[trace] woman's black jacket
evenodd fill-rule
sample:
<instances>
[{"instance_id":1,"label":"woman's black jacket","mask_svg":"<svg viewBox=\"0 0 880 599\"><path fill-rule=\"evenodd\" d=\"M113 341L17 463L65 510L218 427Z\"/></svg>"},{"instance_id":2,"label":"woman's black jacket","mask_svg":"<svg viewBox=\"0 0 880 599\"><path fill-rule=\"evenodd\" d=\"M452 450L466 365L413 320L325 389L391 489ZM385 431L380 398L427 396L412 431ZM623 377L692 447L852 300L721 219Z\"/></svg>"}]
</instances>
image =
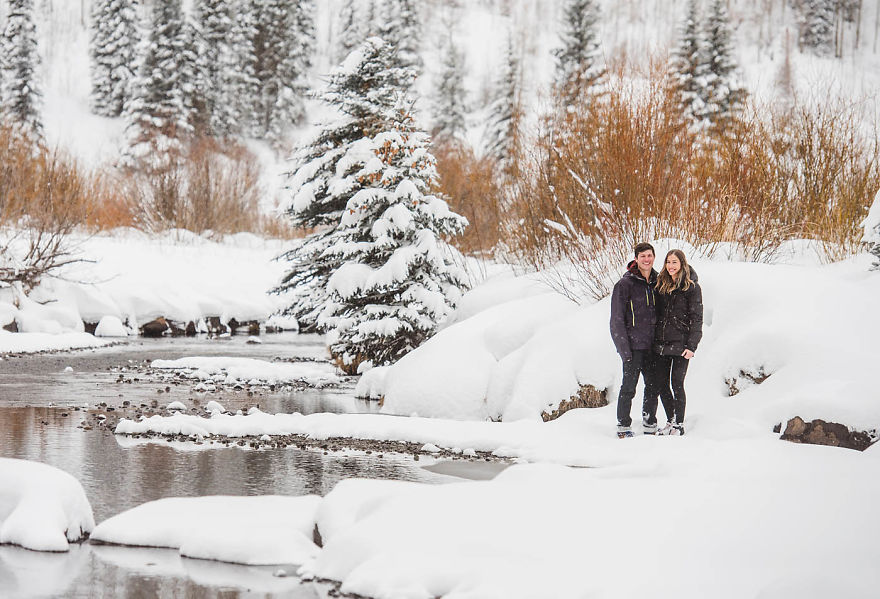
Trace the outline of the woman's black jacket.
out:
<instances>
[{"instance_id":1,"label":"woman's black jacket","mask_svg":"<svg viewBox=\"0 0 880 599\"><path fill-rule=\"evenodd\" d=\"M702 293L696 272L692 267L688 266L690 270L690 277L694 284L686 291L682 289L680 285L669 294L659 293L659 287L656 291L657 303L657 322L655 330L654 352L663 355L682 355L685 349L695 352L702 337L703 312Z\"/></svg>"}]
</instances>

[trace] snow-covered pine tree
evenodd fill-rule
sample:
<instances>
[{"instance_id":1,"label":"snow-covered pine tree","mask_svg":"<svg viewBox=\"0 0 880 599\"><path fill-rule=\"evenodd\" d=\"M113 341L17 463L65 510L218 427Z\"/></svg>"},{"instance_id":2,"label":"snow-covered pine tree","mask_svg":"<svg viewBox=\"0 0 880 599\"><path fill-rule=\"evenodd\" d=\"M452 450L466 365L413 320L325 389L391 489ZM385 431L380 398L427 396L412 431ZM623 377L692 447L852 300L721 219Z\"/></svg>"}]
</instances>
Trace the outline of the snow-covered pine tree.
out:
<instances>
[{"instance_id":1,"label":"snow-covered pine tree","mask_svg":"<svg viewBox=\"0 0 880 599\"><path fill-rule=\"evenodd\" d=\"M802 0L801 9L802 13L800 39L802 47L809 49L814 53L821 56L829 55L834 48L834 30L835 0Z\"/></svg>"},{"instance_id":2,"label":"snow-covered pine tree","mask_svg":"<svg viewBox=\"0 0 880 599\"><path fill-rule=\"evenodd\" d=\"M512 34L508 34L506 51L503 65L495 85L495 98L490 106L487 126L484 132L484 145L485 153L497 161L503 173L510 175L515 165L516 158L519 154L521 109L521 61L513 40Z\"/></svg>"},{"instance_id":3,"label":"snow-covered pine tree","mask_svg":"<svg viewBox=\"0 0 880 599\"><path fill-rule=\"evenodd\" d=\"M876 259L871 269L880 271L880 191L875 196L875 197L865 220L861 223L864 233L862 241L866 246L868 250Z\"/></svg>"},{"instance_id":4,"label":"snow-covered pine tree","mask_svg":"<svg viewBox=\"0 0 880 599\"><path fill-rule=\"evenodd\" d=\"M563 46L552 52L556 58L555 86L560 93L563 104L570 106L577 100L584 97L601 93L601 84L606 75L606 69L603 64L598 37L599 9L595 0L567 0L563 10L563 28L560 34Z\"/></svg>"},{"instance_id":5,"label":"snow-covered pine tree","mask_svg":"<svg viewBox=\"0 0 880 599\"><path fill-rule=\"evenodd\" d=\"M340 264L328 281L329 301L319 318L319 327L329 332L331 354L346 372L354 375L362 364L381 365L393 363L433 335L438 324L452 311L466 285L466 276L453 259L441 237L460 234L468 223L465 218L451 211L444 199L430 193L437 177L434 158L428 149L429 137L415 128L411 116L402 110L392 128L351 144L348 155L360 168L352 177L357 190L348 202L340 224L329 238L326 252Z\"/></svg>"},{"instance_id":6,"label":"snow-covered pine tree","mask_svg":"<svg viewBox=\"0 0 880 599\"><path fill-rule=\"evenodd\" d=\"M89 51L91 62L91 104L93 112L101 116L116 117L121 115L130 92L130 83L134 76L139 32L136 0L95 0L92 5L90 23L90 40Z\"/></svg>"},{"instance_id":7,"label":"snow-covered pine tree","mask_svg":"<svg viewBox=\"0 0 880 599\"><path fill-rule=\"evenodd\" d=\"M701 31L699 24L699 6L697 0L688 0L684 18L681 26L678 44L671 58L670 71L671 83L678 98L678 103L682 114L686 121L698 125L706 111L706 100L708 93L706 86L706 65L703 59Z\"/></svg>"},{"instance_id":8,"label":"snow-covered pine tree","mask_svg":"<svg viewBox=\"0 0 880 599\"><path fill-rule=\"evenodd\" d=\"M236 114L232 91L235 81L236 62L232 42L232 33L234 25L233 12L233 5L230 0L197 0L194 7L195 54L196 54L193 101L192 125L196 133L210 136L223 137L231 134L236 128Z\"/></svg>"},{"instance_id":9,"label":"snow-covered pine tree","mask_svg":"<svg viewBox=\"0 0 880 599\"><path fill-rule=\"evenodd\" d=\"M420 75L425 65L421 56L422 28L421 16L419 10L420 3L415 0L397 0L398 8L397 12L398 42L398 57L403 65L413 67L416 71L416 78Z\"/></svg>"},{"instance_id":10,"label":"snow-covered pine tree","mask_svg":"<svg viewBox=\"0 0 880 599\"><path fill-rule=\"evenodd\" d=\"M246 0L238 0L235 4L235 15L231 36L232 54L237 58L230 88L232 93L228 103L233 107L237 121L234 133L246 135L255 135L258 119L256 99L261 95L260 83L257 77L257 51L255 45L258 33L259 12L260 4Z\"/></svg>"},{"instance_id":11,"label":"snow-covered pine tree","mask_svg":"<svg viewBox=\"0 0 880 599\"><path fill-rule=\"evenodd\" d=\"M302 119L304 112L303 98L306 88L304 82L311 59L314 31L312 1L296 0L263 0L258 13L256 36L253 41L256 55L256 76L260 89L257 104L255 135L265 139L280 140L285 130Z\"/></svg>"},{"instance_id":12,"label":"snow-covered pine tree","mask_svg":"<svg viewBox=\"0 0 880 599\"><path fill-rule=\"evenodd\" d=\"M739 82L728 13L725 0L712 0L706 17L704 32L705 38L704 59L706 79L705 111L703 117L709 120L715 129L723 132L732 119L736 117L742 110L746 95L746 91Z\"/></svg>"},{"instance_id":13,"label":"snow-covered pine tree","mask_svg":"<svg viewBox=\"0 0 880 599\"><path fill-rule=\"evenodd\" d=\"M433 123L432 132L435 142L441 144L463 139L466 131L465 119L467 110L466 105L466 91L464 87L465 58L464 53L455 42L452 25L449 24L441 45L441 62L437 85L432 100Z\"/></svg>"},{"instance_id":14,"label":"snow-covered pine tree","mask_svg":"<svg viewBox=\"0 0 880 599\"><path fill-rule=\"evenodd\" d=\"M362 24L358 17L355 2L357 0L344 0L340 10L337 22L337 28L335 62L340 63L348 56L350 52L362 42Z\"/></svg>"},{"instance_id":15,"label":"snow-covered pine tree","mask_svg":"<svg viewBox=\"0 0 880 599\"><path fill-rule=\"evenodd\" d=\"M32 0L9 0L7 16L2 39L2 56L0 56L0 109L2 109L2 119L16 134L37 142L42 141L42 127L41 108L42 98L37 71L39 64L39 58Z\"/></svg>"},{"instance_id":16,"label":"snow-covered pine tree","mask_svg":"<svg viewBox=\"0 0 880 599\"><path fill-rule=\"evenodd\" d=\"M340 118L326 125L312 141L297 151L294 157L295 170L290 177L289 187L293 192L287 211L296 227L318 229L296 247L281 256L291 264L288 271L274 292L290 293L291 304L282 312L299 320L301 331L315 330L318 315L328 301L326 286L328 278L339 266L338 259L326 253L329 237L339 222L349 199L356 190L351 182L351 175L361 167L344 159L352 143L387 129L394 120L395 109L404 90L410 86L414 77L413 70L396 65L393 47L380 39L374 37L368 39L347 57L345 61L330 74L326 90L320 99L340 113Z\"/></svg>"},{"instance_id":17,"label":"snow-covered pine tree","mask_svg":"<svg viewBox=\"0 0 880 599\"><path fill-rule=\"evenodd\" d=\"M141 45L138 74L133 83L133 94L126 107L128 147L123 157L123 165L133 168L161 171L173 166L180 155L191 132L187 83L183 81L195 60L194 54L188 44L188 36L180 0L155 0L149 34Z\"/></svg>"}]
</instances>

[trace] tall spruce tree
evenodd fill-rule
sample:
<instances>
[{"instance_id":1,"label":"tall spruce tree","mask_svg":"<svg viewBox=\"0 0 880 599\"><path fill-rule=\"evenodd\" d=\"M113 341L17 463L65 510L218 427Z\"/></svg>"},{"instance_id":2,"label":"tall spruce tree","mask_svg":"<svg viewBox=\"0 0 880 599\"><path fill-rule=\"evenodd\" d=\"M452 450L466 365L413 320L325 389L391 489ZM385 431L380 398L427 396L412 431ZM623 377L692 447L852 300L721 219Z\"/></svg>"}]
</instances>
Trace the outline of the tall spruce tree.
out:
<instances>
[{"instance_id":1,"label":"tall spruce tree","mask_svg":"<svg viewBox=\"0 0 880 599\"><path fill-rule=\"evenodd\" d=\"M356 6L356 0L344 0L338 17L337 24L336 46L335 59L336 63L341 63L353 49L357 47L362 41L362 24L358 17Z\"/></svg>"},{"instance_id":2,"label":"tall spruce tree","mask_svg":"<svg viewBox=\"0 0 880 599\"><path fill-rule=\"evenodd\" d=\"M835 0L802 0L801 8L802 14L800 39L802 46L810 50L817 55L824 56L831 54L834 47L834 30Z\"/></svg>"},{"instance_id":3,"label":"tall spruce tree","mask_svg":"<svg viewBox=\"0 0 880 599\"><path fill-rule=\"evenodd\" d=\"M747 92L739 83L729 18L725 0L711 0L705 24L705 47L703 60L705 65L706 83L704 101L706 105L703 118L707 119L716 130L723 132L734 117L741 112Z\"/></svg>"},{"instance_id":4,"label":"tall spruce tree","mask_svg":"<svg viewBox=\"0 0 880 599\"><path fill-rule=\"evenodd\" d=\"M91 62L91 104L93 112L101 116L116 117L121 115L130 93L130 84L135 75L135 66L139 33L136 0L95 0L92 5L90 23L90 40L89 51Z\"/></svg>"},{"instance_id":5,"label":"tall spruce tree","mask_svg":"<svg viewBox=\"0 0 880 599\"><path fill-rule=\"evenodd\" d=\"M432 134L437 143L446 143L456 140L463 139L466 131L466 91L464 86L465 60L464 53L455 42L452 25L450 24L443 39L441 49L441 64L432 104L433 120Z\"/></svg>"},{"instance_id":6,"label":"tall spruce tree","mask_svg":"<svg viewBox=\"0 0 880 599\"><path fill-rule=\"evenodd\" d=\"M864 233L862 241L866 246L868 251L876 258L871 269L880 271L880 191L875 196L875 197L865 220L861 223Z\"/></svg>"},{"instance_id":7,"label":"tall spruce tree","mask_svg":"<svg viewBox=\"0 0 880 599\"><path fill-rule=\"evenodd\" d=\"M351 145L346 158L360 168L352 175L351 184L356 192L349 199L340 223L329 237L326 251L339 265L328 281L329 300L318 318L319 327L329 332L331 353L346 372L354 374L362 364L383 365L394 362L429 338L457 303L466 284L465 274L453 261L441 237L461 233L467 224L466 219L451 211L444 200L430 192L437 179L435 160L428 149L428 136L416 128L409 113L402 109L388 129Z\"/></svg>"},{"instance_id":8,"label":"tall spruce tree","mask_svg":"<svg viewBox=\"0 0 880 599\"><path fill-rule=\"evenodd\" d=\"M570 106L577 100L590 95L595 95L601 92L601 84L606 75L606 69L603 64L598 36L599 9L595 0L566 0L563 13L563 28L560 34L563 46L552 52L556 58L555 86L560 91L562 104Z\"/></svg>"},{"instance_id":9,"label":"tall spruce tree","mask_svg":"<svg viewBox=\"0 0 880 599\"><path fill-rule=\"evenodd\" d=\"M175 165L191 133L189 96L190 92L186 78L190 76L195 59L186 26L180 0L155 0L149 34L145 42L141 45L138 75L133 82L133 94L125 110L128 123L127 130L129 146L123 157L123 164L129 167L160 171Z\"/></svg>"},{"instance_id":10,"label":"tall spruce tree","mask_svg":"<svg viewBox=\"0 0 880 599\"><path fill-rule=\"evenodd\" d=\"M506 175L512 174L519 151L521 110L521 61L513 40L512 34L508 34L506 50L503 64L495 84L495 98L490 106L487 127L484 133L484 146L486 154L493 157Z\"/></svg>"},{"instance_id":11,"label":"tall spruce tree","mask_svg":"<svg viewBox=\"0 0 880 599\"><path fill-rule=\"evenodd\" d=\"M237 114L232 100L237 67L232 41L234 6L230 0L197 0L194 7L195 52L196 56L194 82L192 124L196 133L217 137L226 137L236 130Z\"/></svg>"},{"instance_id":12,"label":"tall spruce tree","mask_svg":"<svg viewBox=\"0 0 880 599\"><path fill-rule=\"evenodd\" d=\"M397 19L398 39L397 44L398 56L402 65L415 68L416 77L420 76L424 66L423 60L421 56L421 44L423 36L421 15L419 9L420 3L415 0L396 0L398 5L397 10Z\"/></svg>"},{"instance_id":13,"label":"tall spruce tree","mask_svg":"<svg viewBox=\"0 0 880 599\"><path fill-rule=\"evenodd\" d=\"M686 121L697 125L701 123L707 110L708 91L707 86L707 66L704 59L702 34L700 26L699 4L697 0L688 0L684 18L680 28L679 41L671 59L670 72L671 82L677 96L680 109Z\"/></svg>"},{"instance_id":14,"label":"tall spruce tree","mask_svg":"<svg viewBox=\"0 0 880 599\"><path fill-rule=\"evenodd\" d=\"M37 142L41 141L43 134L41 112L42 97L37 73L39 58L32 0L9 0L7 17L2 39L2 56L0 56L0 104L3 120L16 134Z\"/></svg>"},{"instance_id":15,"label":"tall spruce tree","mask_svg":"<svg viewBox=\"0 0 880 599\"><path fill-rule=\"evenodd\" d=\"M237 57L230 87L232 94L229 105L233 107L236 118L234 133L251 136L258 136L257 126L258 118L257 109L259 104L256 100L261 97L261 85L257 76L258 64L258 52L256 43L261 4L246 0L238 0L235 5L235 17L231 34L231 43L233 55Z\"/></svg>"},{"instance_id":16,"label":"tall spruce tree","mask_svg":"<svg viewBox=\"0 0 880 599\"><path fill-rule=\"evenodd\" d=\"M303 331L315 330L318 316L328 300L326 286L328 278L339 266L338 259L326 253L330 237L340 221L348 201L356 190L351 183L351 177L361 167L342 161L351 145L360 140L386 130L393 120L404 90L411 84L414 74L411 69L397 66L393 47L379 38L369 38L330 74L326 91L321 96L322 102L340 112L340 118L326 125L311 142L299 149L294 157L295 169L288 182L293 195L286 209L296 227L319 229L297 246L281 257L290 262L289 270L275 291L279 293L290 293L291 305L284 310L284 314L296 317Z\"/></svg>"}]
</instances>

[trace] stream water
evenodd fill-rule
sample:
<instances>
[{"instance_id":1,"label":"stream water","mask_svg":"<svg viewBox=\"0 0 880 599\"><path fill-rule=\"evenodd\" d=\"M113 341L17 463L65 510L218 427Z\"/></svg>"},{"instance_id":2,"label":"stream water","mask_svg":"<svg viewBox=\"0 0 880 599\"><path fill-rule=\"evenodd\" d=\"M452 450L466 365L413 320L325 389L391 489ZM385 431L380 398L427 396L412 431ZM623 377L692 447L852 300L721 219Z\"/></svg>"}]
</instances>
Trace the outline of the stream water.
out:
<instances>
[{"instance_id":1,"label":"stream water","mask_svg":"<svg viewBox=\"0 0 880 599\"><path fill-rule=\"evenodd\" d=\"M220 339L139 339L129 344L78 352L4 358L0 363L0 456L44 462L69 472L82 483L98 522L142 503L164 497L181 496L279 494L284 495L327 494L340 479L355 477L405 480L436 484L466 478L489 478L498 470L496 465L434 463L404 455L306 451L293 448L252 450L236 447L136 441L117 437L107 428L82 429L87 414L70 406L151 402L161 392L162 403L194 397L188 386L165 387L164 383L145 381L120 386L115 368L150 359L172 359L185 356L225 356L321 359L324 345L319 337L282 334L266 336L262 345L246 344L243 336ZM38 553L11 546L0 546L0 597L255 597L278 596L301 598L327 597L329 586L302 582L294 576L278 576L280 567L248 567L179 557L176 550L111 547L84 543L63 554ZM229 408L257 404L266 412L375 412L375 403L354 399L351 387L267 393L256 398L231 392L210 395ZM296 568L292 565L280 569L292 575Z\"/></svg>"}]
</instances>

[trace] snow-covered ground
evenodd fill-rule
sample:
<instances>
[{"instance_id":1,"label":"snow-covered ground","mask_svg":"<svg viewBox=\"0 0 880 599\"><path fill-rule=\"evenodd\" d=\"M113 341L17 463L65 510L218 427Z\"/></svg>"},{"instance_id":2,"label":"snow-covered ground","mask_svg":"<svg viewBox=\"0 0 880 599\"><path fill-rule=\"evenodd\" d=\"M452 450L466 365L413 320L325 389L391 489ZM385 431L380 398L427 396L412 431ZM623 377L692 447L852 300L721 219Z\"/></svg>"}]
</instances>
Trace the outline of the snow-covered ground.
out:
<instances>
[{"instance_id":1,"label":"snow-covered ground","mask_svg":"<svg viewBox=\"0 0 880 599\"><path fill-rule=\"evenodd\" d=\"M265 321L284 304L283 298L266 293L279 282L286 264L273 259L296 241L265 240L249 234L232 235L220 240L213 240L184 231L171 231L159 236L149 236L134 230L118 230L91 236L77 235L69 241L81 261L65 267L56 277L47 278L27 296L10 287L0 289L0 326L16 321L20 333L0 332L0 352L23 352L103 345L113 339L99 339L83 333L84 322L97 323L105 319L97 333L115 337L126 332L118 326L119 321L125 321L129 333L135 333L138 327L160 316L184 325L188 322L198 323L211 316L219 317L224 323L233 318L240 322L252 320Z\"/></svg>"}]
</instances>

